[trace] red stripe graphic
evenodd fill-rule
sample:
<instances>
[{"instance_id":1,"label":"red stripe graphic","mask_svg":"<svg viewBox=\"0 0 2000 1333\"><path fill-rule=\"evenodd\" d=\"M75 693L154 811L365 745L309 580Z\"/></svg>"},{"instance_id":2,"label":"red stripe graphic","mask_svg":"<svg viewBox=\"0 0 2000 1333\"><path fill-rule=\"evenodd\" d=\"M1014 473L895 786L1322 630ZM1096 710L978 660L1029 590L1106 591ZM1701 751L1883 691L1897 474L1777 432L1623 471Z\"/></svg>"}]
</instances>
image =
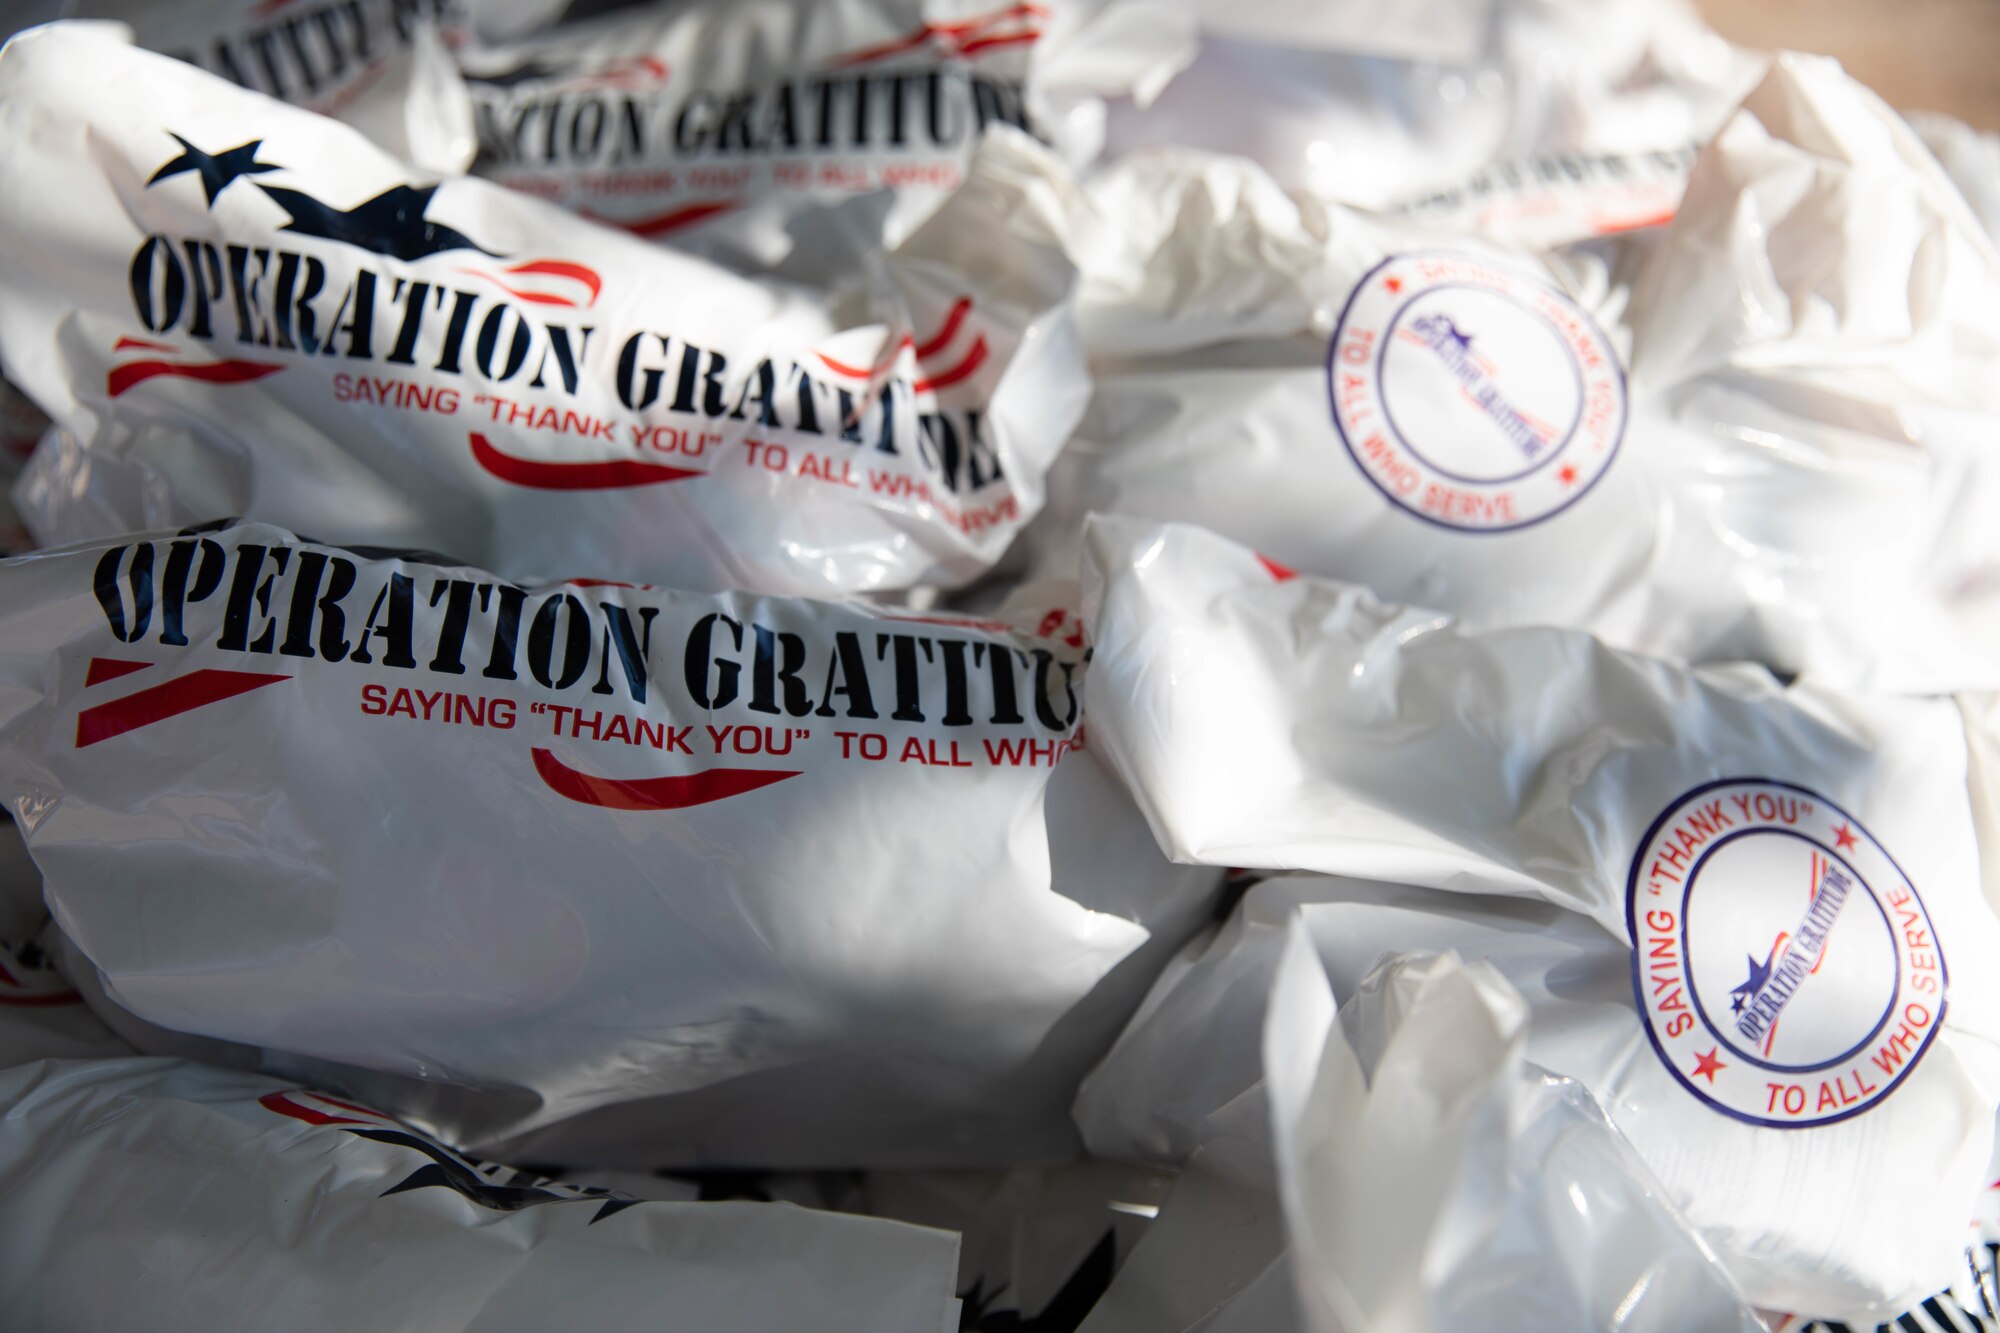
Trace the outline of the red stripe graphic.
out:
<instances>
[{"instance_id":1,"label":"red stripe graphic","mask_svg":"<svg viewBox=\"0 0 2000 1333\"><path fill-rule=\"evenodd\" d=\"M968 57L987 49L1036 41L1042 35L1040 29L1031 28L1012 34L989 36L964 43L958 47L957 54Z\"/></svg>"},{"instance_id":2,"label":"red stripe graphic","mask_svg":"<svg viewBox=\"0 0 2000 1333\"><path fill-rule=\"evenodd\" d=\"M553 277L575 282L588 289L589 297L581 303L570 296L517 286L492 272L471 268L459 268L457 272L487 280L518 299L534 304L572 308L592 306L602 291L602 280L594 269L569 261L543 259L527 261L506 267L500 271L510 277Z\"/></svg>"},{"instance_id":3,"label":"red stripe graphic","mask_svg":"<svg viewBox=\"0 0 2000 1333\"><path fill-rule=\"evenodd\" d=\"M287 675L204 669L81 711L77 719L76 748L84 748L177 715L291 678Z\"/></svg>"},{"instance_id":4,"label":"red stripe graphic","mask_svg":"<svg viewBox=\"0 0 2000 1333\"><path fill-rule=\"evenodd\" d=\"M971 311L973 303L969 296L963 296L954 303L939 330L930 340L914 349L918 360L923 361L935 356L947 346L956 335L964 320Z\"/></svg>"},{"instance_id":5,"label":"red stripe graphic","mask_svg":"<svg viewBox=\"0 0 2000 1333\"><path fill-rule=\"evenodd\" d=\"M69 1006L82 1003L81 994L69 989L41 992L31 992L4 964L0 964L0 987L9 987L22 993L12 994L0 988L0 1007L28 1008Z\"/></svg>"},{"instance_id":6,"label":"red stripe graphic","mask_svg":"<svg viewBox=\"0 0 2000 1333\"><path fill-rule=\"evenodd\" d=\"M547 749L536 747L531 752L538 775L550 789L572 801L616 810L649 811L680 809L713 802L760 789L800 775L798 771L717 768L687 775L631 780L589 775L565 765Z\"/></svg>"},{"instance_id":7,"label":"red stripe graphic","mask_svg":"<svg viewBox=\"0 0 2000 1333\"><path fill-rule=\"evenodd\" d=\"M153 663L119 659L93 657L88 665L84 684L86 688L149 668Z\"/></svg>"},{"instance_id":8,"label":"red stripe graphic","mask_svg":"<svg viewBox=\"0 0 2000 1333\"><path fill-rule=\"evenodd\" d=\"M134 348L171 352L180 350L171 344L122 335L114 344L113 351L122 351Z\"/></svg>"},{"instance_id":9,"label":"red stripe graphic","mask_svg":"<svg viewBox=\"0 0 2000 1333\"><path fill-rule=\"evenodd\" d=\"M967 35L1014 18L1044 18L1050 12L1045 6L1032 3L1023 3L957 23L927 23L905 37L853 53L835 62L835 67L856 65L913 49L936 37L958 54L965 55L986 46L1033 39L1041 34L1036 30L1004 36L961 40Z\"/></svg>"},{"instance_id":10,"label":"red stripe graphic","mask_svg":"<svg viewBox=\"0 0 2000 1333\"><path fill-rule=\"evenodd\" d=\"M664 234L739 207L739 200L720 200L687 205L649 218L623 221L585 212L585 215L595 221L624 229L642 237L652 237Z\"/></svg>"},{"instance_id":11,"label":"red stripe graphic","mask_svg":"<svg viewBox=\"0 0 2000 1333\"><path fill-rule=\"evenodd\" d=\"M953 385L971 376L984 361L988 353L988 346L982 335L975 340L965 359L958 365L933 377L917 380L912 387L914 392L921 393Z\"/></svg>"},{"instance_id":12,"label":"red stripe graphic","mask_svg":"<svg viewBox=\"0 0 2000 1333\"><path fill-rule=\"evenodd\" d=\"M183 378L214 384L233 384L257 380L282 369L283 365L241 360L185 364L154 360L145 360L112 367L107 376L107 391L110 397L118 397L130 389L153 378L165 376Z\"/></svg>"},{"instance_id":13,"label":"red stripe graphic","mask_svg":"<svg viewBox=\"0 0 2000 1333\"><path fill-rule=\"evenodd\" d=\"M1275 581L1281 582L1288 581L1297 577L1297 571L1260 553L1256 553L1256 558Z\"/></svg>"},{"instance_id":14,"label":"red stripe graphic","mask_svg":"<svg viewBox=\"0 0 2000 1333\"><path fill-rule=\"evenodd\" d=\"M374 1121L328 1114L293 1100L288 1093L280 1091L266 1094L259 1098L259 1103L269 1110L317 1126L341 1124L368 1124ZM321 1098L334 1105L347 1106L330 1098ZM352 1107L348 1109L364 1109Z\"/></svg>"},{"instance_id":15,"label":"red stripe graphic","mask_svg":"<svg viewBox=\"0 0 2000 1333\"><path fill-rule=\"evenodd\" d=\"M594 490L633 487L677 481L707 475L702 471L630 459L567 463L528 460L502 452L478 432L470 432L469 439L474 460L491 475L515 485L544 490Z\"/></svg>"}]
</instances>

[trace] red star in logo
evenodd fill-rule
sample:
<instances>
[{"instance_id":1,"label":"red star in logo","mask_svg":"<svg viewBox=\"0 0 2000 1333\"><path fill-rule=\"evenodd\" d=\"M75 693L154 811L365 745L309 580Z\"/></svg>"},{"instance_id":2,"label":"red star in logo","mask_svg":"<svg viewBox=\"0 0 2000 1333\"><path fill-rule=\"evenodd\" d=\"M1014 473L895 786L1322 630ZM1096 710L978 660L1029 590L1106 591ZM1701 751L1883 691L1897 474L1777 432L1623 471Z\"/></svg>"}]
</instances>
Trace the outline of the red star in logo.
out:
<instances>
[{"instance_id":1,"label":"red star in logo","mask_svg":"<svg viewBox=\"0 0 2000 1333\"><path fill-rule=\"evenodd\" d=\"M1692 1075L1707 1077L1712 1086L1715 1081L1715 1074L1728 1065L1718 1059L1719 1047L1712 1046L1708 1053L1696 1053L1696 1065Z\"/></svg>"},{"instance_id":2,"label":"red star in logo","mask_svg":"<svg viewBox=\"0 0 2000 1333\"><path fill-rule=\"evenodd\" d=\"M1402 285L1401 279L1393 276L1385 278L1384 283L1387 290L1392 293L1396 293L1400 292Z\"/></svg>"},{"instance_id":3,"label":"red star in logo","mask_svg":"<svg viewBox=\"0 0 2000 1333\"><path fill-rule=\"evenodd\" d=\"M1574 466L1566 463L1558 471L1556 475L1558 480L1566 487L1575 484L1578 474Z\"/></svg>"},{"instance_id":4,"label":"red star in logo","mask_svg":"<svg viewBox=\"0 0 2000 1333\"><path fill-rule=\"evenodd\" d=\"M1834 831L1836 839L1836 848L1843 850L1854 849L1857 845L1857 837L1845 822Z\"/></svg>"}]
</instances>

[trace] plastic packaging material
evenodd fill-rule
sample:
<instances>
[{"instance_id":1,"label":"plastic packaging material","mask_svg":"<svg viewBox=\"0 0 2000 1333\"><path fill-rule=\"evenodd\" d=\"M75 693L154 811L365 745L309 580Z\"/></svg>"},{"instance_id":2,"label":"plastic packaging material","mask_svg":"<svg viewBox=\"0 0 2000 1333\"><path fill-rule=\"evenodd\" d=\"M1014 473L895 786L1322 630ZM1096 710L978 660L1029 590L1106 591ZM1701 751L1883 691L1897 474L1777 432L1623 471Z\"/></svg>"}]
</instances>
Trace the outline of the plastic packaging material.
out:
<instances>
[{"instance_id":1,"label":"plastic packaging material","mask_svg":"<svg viewBox=\"0 0 2000 1333\"><path fill-rule=\"evenodd\" d=\"M867 1174L861 1185L862 1212L954 1232L961 1236L958 1294L964 1308L964 1328L975 1333L1010 1333L1014 1330L1074 1330L1099 1302L1122 1261L1147 1230L1172 1181L1168 1173L1116 1163L1086 1161L1054 1167L1026 1168L1001 1173L881 1172Z\"/></svg>"},{"instance_id":2,"label":"plastic packaging material","mask_svg":"<svg viewBox=\"0 0 2000 1333\"><path fill-rule=\"evenodd\" d=\"M106 1059L134 1055L134 1049L118 1037L86 1007L83 997L50 965L47 956L33 938L0 935L0 1071L43 1059Z\"/></svg>"},{"instance_id":3,"label":"plastic packaging material","mask_svg":"<svg viewBox=\"0 0 2000 1333\"><path fill-rule=\"evenodd\" d=\"M394 156L432 171L457 172L469 166L475 150L472 106L449 46L467 41L466 6L455 0L266 0L70 0L63 18L116 21L146 49L170 55L247 88L343 121L363 133ZM79 64L71 70L91 68L94 87L111 72Z\"/></svg>"},{"instance_id":4,"label":"plastic packaging material","mask_svg":"<svg viewBox=\"0 0 2000 1333\"><path fill-rule=\"evenodd\" d=\"M475 178L421 181L343 127L74 26L55 25L14 41L0 60L0 194L13 200L13 241L0 256L0 350L8 374L69 432L40 453L15 493L35 534L48 544L246 514L340 541L443 550L517 578L594 576L802 593L881 591L960 582L985 569L1042 501L1041 476L1088 396L1066 308L1074 278L1045 209L1016 189L1016 159L1046 156L1022 135L988 136L963 188L885 262L877 290L885 322L846 321L853 304L747 281ZM82 86L72 72L84 63L104 69L102 85Z\"/></svg>"},{"instance_id":5,"label":"plastic packaging material","mask_svg":"<svg viewBox=\"0 0 2000 1333\"><path fill-rule=\"evenodd\" d=\"M1868 1326L1923 1299L1962 1271L1966 1231L1991 1148L1992 1059L1986 1041L1957 1028L1919 1052L1895 1026L1872 1048L1860 1072L1787 1075L1785 1050L1744 1055L1736 1028L1714 1025L1691 1056L1670 1068L1659 1056L1676 1038L1652 1026L1651 1002L1679 998L1704 1026L1729 1014L1728 979L1716 1004L1701 998L1702 945L1691 945L1695 988L1653 992L1665 972L1650 946L1642 957L1589 920L1549 904L1345 879L1302 877L1269 880L1252 891L1222 933L1191 946L1168 973L1079 1100L1079 1117L1097 1151L1160 1146L1164 1115L1176 1117L1170 1136L1204 1146L1231 1113L1273 1097L1268 1071L1240 1054L1248 1034L1279 1018L1261 1008L1296 917L1304 924L1336 998L1349 999L1384 957L1406 951L1452 951L1495 967L1529 1007L1525 1059L1588 1090L1656 1178L1665 1198L1715 1251L1747 1297L1766 1309L1802 1309ZM1722 1105L1747 1067L1763 1119L1783 1118L1789 1087L1802 1088L1806 1104L1790 1124L1761 1124ZM1784 1043L1825 998L1802 986L1779 1026ZM1964 994L1954 977L1947 1026L1961 1023ZM1741 975L1746 942L1731 970ZM1139 1270L1144 1245L1125 1270ZM1877 1052L1895 1073L1876 1069Z\"/></svg>"},{"instance_id":6,"label":"plastic packaging material","mask_svg":"<svg viewBox=\"0 0 2000 1333\"><path fill-rule=\"evenodd\" d=\"M2000 930L1982 895L1980 829L1992 821L1971 799L1964 722L1950 700L1863 700L1802 683L1785 690L1755 667L1688 670L1612 651L1573 630L1471 631L1436 613L1381 605L1360 588L1287 576L1247 551L1196 531L1095 521L1085 616L1096 639L1089 692L1093 745L1126 779L1162 843L1177 860L1346 874L1453 891L1437 914L1492 914L1482 895L1539 898L1584 915L1577 966L1618 996L1596 1064L1530 1058L1591 1088L1760 1304L1777 1308L1891 1309L1948 1278L1923 1247L1966 1215L1962 1194L1985 1161L2000 1082L1995 991L1979 965ZM1146 1101L1172 1116L1178 1094L1153 1089ZM1461 947L1409 935L1398 948Z\"/></svg>"},{"instance_id":7,"label":"plastic packaging material","mask_svg":"<svg viewBox=\"0 0 2000 1333\"><path fill-rule=\"evenodd\" d=\"M32 549L36 543L15 509L8 492L50 426L50 422L30 398L4 379L0 379L0 555L13 555Z\"/></svg>"},{"instance_id":8,"label":"plastic packaging material","mask_svg":"<svg viewBox=\"0 0 2000 1333\"><path fill-rule=\"evenodd\" d=\"M1455 955L1397 955L1377 966L1339 1010L1308 933L1295 922L1273 986L1263 1050L1279 1185L1290 1239L1291 1265L1310 1327L1322 1333L1613 1328L1762 1333L1762 1325L1586 1091L1524 1062L1529 1006L1490 963L1462 963Z\"/></svg>"},{"instance_id":9,"label":"plastic packaging material","mask_svg":"<svg viewBox=\"0 0 2000 1333\"><path fill-rule=\"evenodd\" d=\"M1988 1183L1981 1192L1967 1239L1962 1265L1951 1284L1880 1324L1894 1329L1987 1330L2000 1315L2000 1287L1995 1287L2000 1278L2000 1143L1984 1177ZM1763 1317L1771 1333L1841 1333L1842 1320L1767 1311Z\"/></svg>"},{"instance_id":10,"label":"plastic packaging material","mask_svg":"<svg viewBox=\"0 0 2000 1333\"><path fill-rule=\"evenodd\" d=\"M1756 77L1760 62L1714 35L1688 5L1672 0L1427 0L1423 3L1261 4L1200 0L1201 52L1150 107L1113 103L1107 139L1114 156L1167 144L1246 156L1265 166L1284 186L1368 208L1414 208L1464 227L1527 243L1548 243L1651 223L1674 209L1687 146L1706 139Z\"/></svg>"},{"instance_id":11,"label":"plastic packaging material","mask_svg":"<svg viewBox=\"0 0 2000 1333\"><path fill-rule=\"evenodd\" d=\"M1080 747L1081 650L1060 637L866 607L576 582L524 589L462 567L320 547L263 524L40 554L0 567L0 780L45 878L44 893L116 1028L149 1051L243 1060L382 1105L483 1156L581 1166L996 1166L1065 1158L1076 1146L1067 1106L1164 961L1211 911L1218 874L1167 865L1125 795Z\"/></svg>"},{"instance_id":12,"label":"plastic packaging material","mask_svg":"<svg viewBox=\"0 0 2000 1333\"><path fill-rule=\"evenodd\" d=\"M1550 624L1587 628L1616 646L1688 661L1758 660L1855 689L1919 693L1993 687L2000 668L2000 545L2000 465L1989 445L2000 417L2000 261L1956 191L1900 119L1828 61L1786 56L1700 158L1680 217L1660 233L1534 258L1289 196L1244 164L1163 156L1111 171L1090 187L1080 320L1103 368L1088 418L1049 479L1053 505L1033 527L1024 561L1040 573L1068 570L1082 516L1092 509L1201 523L1299 570L1363 582L1388 599L1440 608L1481 627Z\"/></svg>"},{"instance_id":13,"label":"plastic packaging material","mask_svg":"<svg viewBox=\"0 0 2000 1333\"><path fill-rule=\"evenodd\" d=\"M1197 1078L1209 1057L1242 1069L1223 1100L1198 1118L1199 1145L1141 1241L1086 1324L1083 1333L1408 1333L1437 1326L1529 1330L1599 1327L1703 1330L1759 1327L1713 1256L1666 1200L1662 1189L1583 1089L1524 1060L1526 1003L1488 964L1390 955L1368 984L1340 977L1348 1001L1336 1020L1330 983L1298 918L1296 897L1274 885L1252 891L1238 913L1259 915L1248 953L1191 947L1183 979L1201 983L1221 967L1256 1000L1238 1013L1214 1012L1200 1025L1195 1000L1168 978L1156 993L1157 1015L1134 1023L1136 1033L1183 1021L1184 1066L1147 1071ZM1113 1077L1138 1072L1114 1060L1105 1067Z\"/></svg>"},{"instance_id":14,"label":"plastic packaging material","mask_svg":"<svg viewBox=\"0 0 2000 1333\"><path fill-rule=\"evenodd\" d=\"M1989 238L2000 244L2000 135L1978 131L1954 118L1936 114L1914 114L1908 117L1911 125L1965 197Z\"/></svg>"},{"instance_id":15,"label":"plastic packaging material","mask_svg":"<svg viewBox=\"0 0 2000 1333\"><path fill-rule=\"evenodd\" d=\"M1105 94L1147 96L1193 56L1193 26L1174 4L1095 0L940 5L933 0L698 0L623 11L541 33L521 42L469 50L463 59L478 121L481 174L638 234L756 268L781 268L800 279L823 279L878 260L882 247L900 243L962 180L984 126L1009 124L1050 142L1077 168L1100 147Z\"/></svg>"},{"instance_id":16,"label":"plastic packaging material","mask_svg":"<svg viewBox=\"0 0 2000 1333\"><path fill-rule=\"evenodd\" d=\"M950 1287L957 1243L950 1233L775 1204L642 1202L477 1162L364 1107L257 1076L153 1059L34 1063L0 1075L0 1284L8 1293L9 1320L18 1328L115 1328L153 1325L167 1311L175 1326L229 1331L417 1328L485 1333L565 1326L584 1308L593 1322L786 1333L799 1329L938 1333L958 1326Z\"/></svg>"}]
</instances>

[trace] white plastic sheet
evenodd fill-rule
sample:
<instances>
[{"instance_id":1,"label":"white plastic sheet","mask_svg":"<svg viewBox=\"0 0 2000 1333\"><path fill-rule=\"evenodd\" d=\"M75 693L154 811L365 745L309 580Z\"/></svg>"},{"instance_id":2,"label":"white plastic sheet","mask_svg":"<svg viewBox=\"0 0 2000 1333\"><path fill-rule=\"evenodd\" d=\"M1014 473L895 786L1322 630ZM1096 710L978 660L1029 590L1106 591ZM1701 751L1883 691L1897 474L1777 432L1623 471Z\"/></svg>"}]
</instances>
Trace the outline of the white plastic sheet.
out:
<instances>
[{"instance_id":1,"label":"white plastic sheet","mask_svg":"<svg viewBox=\"0 0 2000 1333\"><path fill-rule=\"evenodd\" d=\"M467 53L464 60L478 120L481 174L641 235L758 268L781 267L801 279L834 280L879 261L880 249L899 242L963 180L980 133L989 124L1011 125L1045 139L1079 168L1094 156L1101 142L1104 95L1147 95L1192 57L1193 29L1173 4L1068 0L1026 5L993 0L699 0L624 10Z\"/></svg>"},{"instance_id":2,"label":"white plastic sheet","mask_svg":"<svg viewBox=\"0 0 2000 1333\"><path fill-rule=\"evenodd\" d=\"M1962 1269L1967 1220L1983 1187L1993 1128L1985 1116L1994 1077L1983 1038L1936 1045L1892 1097L1843 1120L1790 1130L1750 1124L1697 1099L1657 1056L1635 1001L1637 967L1627 944L1584 918L1551 905L1337 878L1276 878L1254 889L1220 939L1193 947L1168 974L1079 1101L1078 1115L1095 1150L1133 1156L1176 1144L1206 1145L1213 1125L1265 1097L1265 1072L1237 1049L1267 1018L1259 1004L1282 958L1294 915L1303 920L1336 998L1349 998L1385 955L1448 950L1495 967L1528 1004L1526 1060L1588 1090L1658 1180L1667 1200L1718 1254L1746 1296L1767 1309L1806 1309L1859 1323L1886 1319L1945 1285ZM1701 1047L1734 1064L1729 1035Z\"/></svg>"},{"instance_id":3,"label":"white plastic sheet","mask_svg":"<svg viewBox=\"0 0 2000 1333\"><path fill-rule=\"evenodd\" d=\"M1683 660L1752 659L1857 687L1910 693L1993 687L2000 662L2000 529L1983 517L2000 503L2000 470L1989 442L2000 419L2000 260L1955 189L1898 116L1824 60L1784 58L1699 160L1681 216L1658 235L1537 256L1289 196L1244 164L1166 154L1113 170L1091 185L1082 212L1083 324L1101 367L1093 408L1050 479L1054 503L1032 530L1025 562L1042 573L1068 570L1083 514L1096 509L1201 523L1296 569L1354 580L1393 600L1436 607L1482 626L1557 624L1588 628L1615 645Z\"/></svg>"},{"instance_id":4,"label":"white plastic sheet","mask_svg":"<svg viewBox=\"0 0 2000 1333\"><path fill-rule=\"evenodd\" d=\"M127 27L141 46L179 58L239 85L348 123L395 156L441 172L465 170L474 152L472 105L448 45L468 40L466 6L457 0L200 0L71 0L61 17L117 21Z\"/></svg>"},{"instance_id":5,"label":"white plastic sheet","mask_svg":"<svg viewBox=\"0 0 2000 1333\"><path fill-rule=\"evenodd\" d=\"M1201 0L1201 52L1151 106L1114 104L1108 137L1113 156L1169 144L1245 156L1267 168L1284 185L1362 207L1389 208L1419 201L1468 225L1516 240L1561 240L1639 224L1672 210L1676 172L1645 161L1652 153L1674 154L1709 135L1756 76L1758 61L1730 47L1678 0L1424 0L1420 3L1236 3Z\"/></svg>"},{"instance_id":6,"label":"white plastic sheet","mask_svg":"<svg viewBox=\"0 0 2000 1333\"><path fill-rule=\"evenodd\" d=\"M549 1329L587 1313L591 1321L785 1333L804 1328L870 1333L941 1333L958 1325L950 1285L958 1242L950 1233L775 1204L641 1202L475 1162L366 1107L250 1074L153 1059L36 1062L0 1074L0 1270L11 1327L22 1331L171 1325L216 1330L407 1328L488 1333Z\"/></svg>"},{"instance_id":7,"label":"white plastic sheet","mask_svg":"<svg viewBox=\"0 0 2000 1333\"><path fill-rule=\"evenodd\" d=\"M652 246L482 180L421 178L341 126L75 25L54 25L12 42L0 60L0 200L12 242L0 255L0 361L65 431L16 490L31 528L47 543L246 514L334 540L441 550L516 577L594 576L814 594L958 583L982 571L1041 503L1041 475L1081 409L1087 385L1066 322L1072 276L1045 209L1015 188L1014 156L1043 156L1024 136L989 137L970 181L885 263L869 299L803 295ZM86 63L104 72L88 86L73 76Z\"/></svg>"},{"instance_id":8,"label":"white plastic sheet","mask_svg":"<svg viewBox=\"0 0 2000 1333\"><path fill-rule=\"evenodd\" d=\"M1066 1111L1080 1077L1109 1044L1157 969L1208 911L1218 874L1166 865L1125 795L1079 746L1081 650L1052 635L866 607L577 583L522 589L462 567L360 555L250 525L40 554L0 566L0 781L46 879L44 896L110 1005L153 1027L121 1029L146 1048L214 1057L224 1051L168 1044L171 1033L258 1048L267 1067L420 1119L448 1142L511 1160L609 1166L1000 1166L1066 1157L1075 1146Z\"/></svg>"},{"instance_id":9,"label":"white plastic sheet","mask_svg":"<svg viewBox=\"0 0 2000 1333\"><path fill-rule=\"evenodd\" d=\"M1980 962L2000 941L1981 886L1981 830L1991 818L1972 804L1963 718L1949 700L1867 700L1775 681L1754 667L1691 671L1611 651L1580 633L1543 629L1472 631L1437 613L1386 606L1355 587L1280 575L1248 551L1191 530L1094 523L1086 615L1097 642L1090 687L1093 742L1127 780L1165 847L1179 860L1322 871L1453 891L1430 909L1443 920L1506 911L1490 897L1538 898L1576 913L1577 965L1620 999L1602 1014L1605 1045L1589 1066L1530 1056L1591 1088L1761 1305L1890 1308L1940 1283L1936 1228L1951 1240L1985 1156L1999 1087L1996 996ZM1174 1093L1153 1089L1143 1101L1173 1115ZM1389 935L1384 947L1447 946Z\"/></svg>"}]
</instances>

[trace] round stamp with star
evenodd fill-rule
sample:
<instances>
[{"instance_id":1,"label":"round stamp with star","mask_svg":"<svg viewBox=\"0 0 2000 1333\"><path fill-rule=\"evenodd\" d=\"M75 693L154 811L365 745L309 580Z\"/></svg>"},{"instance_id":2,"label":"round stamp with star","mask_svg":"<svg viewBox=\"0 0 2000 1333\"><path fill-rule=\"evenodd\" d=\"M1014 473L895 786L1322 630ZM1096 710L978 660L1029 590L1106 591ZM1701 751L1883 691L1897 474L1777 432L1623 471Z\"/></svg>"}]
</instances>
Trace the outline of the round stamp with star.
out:
<instances>
[{"instance_id":1,"label":"round stamp with star","mask_svg":"<svg viewBox=\"0 0 2000 1333\"><path fill-rule=\"evenodd\" d=\"M1756 1125L1804 1129L1861 1114L1887 1097L1918 1066L1943 1024L1948 983L1944 955L1918 890L1858 819L1814 791L1765 778L1713 782L1686 792L1656 819L1634 856L1626 891L1635 991L1644 1027L1659 1058L1687 1090L1718 1111Z\"/></svg>"},{"instance_id":2,"label":"round stamp with star","mask_svg":"<svg viewBox=\"0 0 2000 1333\"><path fill-rule=\"evenodd\" d=\"M1329 346L1327 376L1334 423L1348 452L1365 477L1394 505L1424 521L1463 532L1496 534L1549 519L1579 501L1602 477L1618 452L1628 416L1624 371L1607 336L1582 308L1548 283L1494 260L1451 251L1393 255L1371 270L1348 297Z\"/></svg>"}]
</instances>

